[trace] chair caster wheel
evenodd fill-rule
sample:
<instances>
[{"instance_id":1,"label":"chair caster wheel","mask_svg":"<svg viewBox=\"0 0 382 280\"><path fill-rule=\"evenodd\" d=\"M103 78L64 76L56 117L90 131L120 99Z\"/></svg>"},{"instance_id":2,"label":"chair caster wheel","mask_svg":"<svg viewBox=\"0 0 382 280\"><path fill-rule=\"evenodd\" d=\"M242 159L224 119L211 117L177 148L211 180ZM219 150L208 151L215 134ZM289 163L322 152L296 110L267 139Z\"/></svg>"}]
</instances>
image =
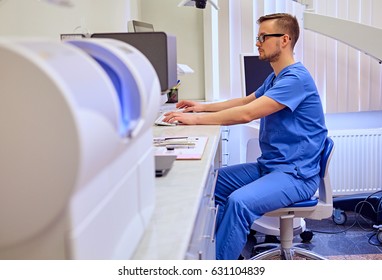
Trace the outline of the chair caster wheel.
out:
<instances>
[{"instance_id":1,"label":"chair caster wheel","mask_svg":"<svg viewBox=\"0 0 382 280\"><path fill-rule=\"evenodd\" d=\"M314 235L312 231L305 231L300 234L300 238L301 238L303 243L306 243L311 241Z\"/></svg>"},{"instance_id":2,"label":"chair caster wheel","mask_svg":"<svg viewBox=\"0 0 382 280\"><path fill-rule=\"evenodd\" d=\"M379 229L377 236L378 241L382 244L382 231L380 230Z\"/></svg>"},{"instance_id":3,"label":"chair caster wheel","mask_svg":"<svg viewBox=\"0 0 382 280\"><path fill-rule=\"evenodd\" d=\"M338 209L335 209L333 214L332 217L333 222L338 225L342 225L346 223L347 221L347 217L346 213Z\"/></svg>"},{"instance_id":4,"label":"chair caster wheel","mask_svg":"<svg viewBox=\"0 0 382 280\"><path fill-rule=\"evenodd\" d=\"M264 243L280 243L279 239L275 236L271 235L266 235L264 241Z\"/></svg>"}]
</instances>

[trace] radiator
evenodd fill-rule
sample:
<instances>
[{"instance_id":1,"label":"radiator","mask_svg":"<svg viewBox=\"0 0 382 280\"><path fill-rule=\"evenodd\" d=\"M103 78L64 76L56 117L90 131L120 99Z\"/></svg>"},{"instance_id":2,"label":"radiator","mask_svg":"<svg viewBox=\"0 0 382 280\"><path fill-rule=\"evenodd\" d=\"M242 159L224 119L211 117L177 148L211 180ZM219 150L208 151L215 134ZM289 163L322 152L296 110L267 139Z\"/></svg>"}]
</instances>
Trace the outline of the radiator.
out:
<instances>
[{"instance_id":1,"label":"radiator","mask_svg":"<svg viewBox=\"0 0 382 280\"><path fill-rule=\"evenodd\" d=\"M377 128L373 129L339 130L329 130L328 134L333 140L335 144L335 150L329 168L330 180L333 190L333 196L347 195L350 194L374 192L382 189L382 128Z\"/></svg>"}]
</instances>

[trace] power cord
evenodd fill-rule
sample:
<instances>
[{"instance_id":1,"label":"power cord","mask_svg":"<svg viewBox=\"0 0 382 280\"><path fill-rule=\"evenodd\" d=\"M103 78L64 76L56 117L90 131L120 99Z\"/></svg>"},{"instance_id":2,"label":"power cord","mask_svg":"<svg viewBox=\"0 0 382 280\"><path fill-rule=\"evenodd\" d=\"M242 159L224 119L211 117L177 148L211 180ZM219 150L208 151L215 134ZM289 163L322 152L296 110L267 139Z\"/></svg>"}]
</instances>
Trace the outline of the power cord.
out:
<instances>
[{"instance_id":1,"label":"power cord","mask_svg":"<svg viewBox=\"0 0 382 280\"><path fill-rule=\"evenodd\" d=\"M370 245L378 246L382 246L382 243L374 243L373 244L372 239L377 236L380 229L376 228L371 225L372 229L365 228L361 223L361 218L364 223L368 223L371 219L366 219L361 213L364 206L365 205L369 205L374 213L375 213L377 218L382 211L382 195L379 199L376 210L375 208L368 200L373 196L377 194L382 193L382 191L378 191L371 194L363 200L357 203L354 208L355 218L354 222L348 227L342 230L338 231L329 231L311 230L312 232L326 234L338 234L343 233L349 230L355 226L357 224L362 230L367 231L374 231L374 233L370 236L368 240Z\"/></svg>"}]
</instances>

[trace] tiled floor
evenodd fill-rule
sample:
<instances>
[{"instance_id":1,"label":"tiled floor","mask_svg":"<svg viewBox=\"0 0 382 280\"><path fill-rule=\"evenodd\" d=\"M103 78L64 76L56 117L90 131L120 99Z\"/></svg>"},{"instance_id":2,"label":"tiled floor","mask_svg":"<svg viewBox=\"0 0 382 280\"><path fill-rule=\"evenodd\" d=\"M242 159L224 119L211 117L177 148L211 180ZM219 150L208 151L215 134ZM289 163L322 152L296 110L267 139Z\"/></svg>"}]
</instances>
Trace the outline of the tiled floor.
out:
<instances>
[{"instance_id":1,"label":"tiled floor","mask_svg":"<svg viewBox=\"0 0 382 280\"><path fill-rule=\"evenodd\" d=\"M320 221L306 220L306 229L313 231L314 235L311 241L302 245L303 248L308 249L329 259L353 259L357 260L372 259L382 260L382 245L378 240L376 236L376 230L372 228L372 221L367 220L351 212L346 212L348 219L345 225L337 225L330 219L332 218ZM249 235L247 244L242 254L246 258L251 258L253 245L264 241L264 235L260 233L256 233L255 238ZM294 242L301 242L301 238L297 235Z\"/></svg>"}]
</instances>

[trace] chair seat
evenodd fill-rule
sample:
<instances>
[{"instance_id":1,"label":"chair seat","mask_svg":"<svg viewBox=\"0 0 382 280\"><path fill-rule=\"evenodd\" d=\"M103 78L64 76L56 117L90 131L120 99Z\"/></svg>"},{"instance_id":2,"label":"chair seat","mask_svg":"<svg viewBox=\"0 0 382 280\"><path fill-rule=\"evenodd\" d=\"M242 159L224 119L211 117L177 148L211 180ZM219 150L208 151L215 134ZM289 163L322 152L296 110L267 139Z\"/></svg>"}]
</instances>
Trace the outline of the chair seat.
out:
<instances>
[{"instance_id":1,"label":"chair seat","mask_svg":"<svg viewBox=\"0 0 382 280\"><path fill-rule=\"evenodd\" d=\"M298 202L292 204L284 208L306 207L310 207L315 206L318 204L318 198L316 197L312 197L311 199Z\"/></svg>"},{"instance_id":2,"label":"chair seat","mask_svg":"<svg viewBox=\"0 0 382 280\"><path fill-rule=\"evenodd\" d=\"M310 199L306 200L297 202L282 208L277 209L273 211L264 214L266 215L264 216L277 217L293 214L295 218L302 217L308 217L311 215L307 213L311 213L315 211L318 204L319 204L319 200L317 197L313 197Z\"/></svg>"}]
</instances>

